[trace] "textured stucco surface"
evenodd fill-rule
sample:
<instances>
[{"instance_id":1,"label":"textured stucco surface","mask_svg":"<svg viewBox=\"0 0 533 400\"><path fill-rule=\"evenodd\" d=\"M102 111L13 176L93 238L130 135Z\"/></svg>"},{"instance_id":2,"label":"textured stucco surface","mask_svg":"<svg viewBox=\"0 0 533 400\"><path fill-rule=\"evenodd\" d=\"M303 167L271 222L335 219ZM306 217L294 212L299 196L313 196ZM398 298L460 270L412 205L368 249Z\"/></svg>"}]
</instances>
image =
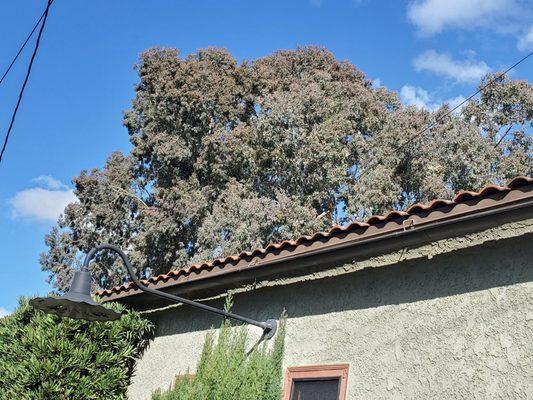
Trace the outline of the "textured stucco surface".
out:
<instances>
[{"instance_id":1,"label":"textured stucco surface","mask_svg":"<svg viewBox=\"0 0 533 400\"><path fill-rule=\"evenodd\" d=\"M414 249L407 249L368 260L359 260L326 273L295 280L267 284L252 292L243 292L235 295L234 311L260 319L279 316L285 308L288 315L286 344L285 367L316 364L350 363L347 399L477 398L482 399L533 399L533 224L530 220L463 237L433 243ZM149 314L156 324L156 337L138 364L135 376L129 390L129 398L133 400L149 399L153 390L167 387L174 375L194 370L207 331L220 323L217 317L184 307L175 307ZM212 304L221 306L221 300L213 300Z\"/></svg>"}]
</instances>

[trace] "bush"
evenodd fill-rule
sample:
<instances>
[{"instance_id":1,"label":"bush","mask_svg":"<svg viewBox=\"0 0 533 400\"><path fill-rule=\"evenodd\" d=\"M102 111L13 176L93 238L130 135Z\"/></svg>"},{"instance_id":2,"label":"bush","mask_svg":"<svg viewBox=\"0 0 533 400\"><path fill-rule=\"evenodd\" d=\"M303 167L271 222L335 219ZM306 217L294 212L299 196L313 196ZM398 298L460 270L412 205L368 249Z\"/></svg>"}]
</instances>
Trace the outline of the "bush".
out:
<instances>
[{"instance_id":1,"label":"bush","mask_svg":"<svg viewBox=\"0 0 533 400\"><path fill-rule=\"evenodd\" d=\"M224 322L221 327L216 344L213 331L207 335L200 361L197 368L196 375L176 381L175 386L165 393L155 393L151 399L156 400L277 400L281 399L282 369L282 363L284 348L285 322L282 318L272 349L268 349L268 343L264 342L257 348L247 353L246 345L249 341L247 331L243 328L232 329L229 322Z\"/></svg>"},{"instance_id":2,"label":"bush","mask_svg":"<svg viewBox=\"0 0 533 400\"><path fill-rule=\"evenodd\" d=\"M137 313L128 311L120 304L112 304L108 307L125 314L119 320L99 323L74 320L43 313L29 306L26 299L21 299L17 310L11 315L0 320L0 400L57 400L124 399L133 370L135 361L143 351L153 330L152 324Z\"/></svg>"}]
</instances>

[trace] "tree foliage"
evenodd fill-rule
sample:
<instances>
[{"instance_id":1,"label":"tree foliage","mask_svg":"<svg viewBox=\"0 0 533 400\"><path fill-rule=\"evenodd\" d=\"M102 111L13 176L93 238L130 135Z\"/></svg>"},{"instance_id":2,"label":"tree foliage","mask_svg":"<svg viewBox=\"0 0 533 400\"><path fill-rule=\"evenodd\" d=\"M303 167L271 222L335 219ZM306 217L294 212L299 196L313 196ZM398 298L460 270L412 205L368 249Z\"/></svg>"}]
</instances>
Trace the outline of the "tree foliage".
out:
<instances>
[{"instance_id":1,"label":"tree foliage","mask_svg":"<svg viewBox=\"0 0 533 400\"><path fill-rule=\"evenodd\" d=\"M206 48L182 59L175 49L151 49L142 54L136 68L140 78L131 108L123 116L133 147L130 155L112 154L104 168L84 171L73 180L79 202L68 206L58 224L45 239L49 249L40 260L56 288L64 289L78 254L101 242L110 242L127 249L140 274L162 273L198 262L324 229L333 224L380 213L390 208L402 209L418 201L450 196L459 189L476 189L488 183L501 183L510 176L533 173L531 128L533 88L528 82L501 78L484 90L482 96L466 105L462 111L441 119L450 109L445 103L435 112L402 105L396 93L384 88L377 88L351 63L338 61L324 48L308 47L279 52L251 62L238 63L225 49ZM94 275L102 288L122 282L124 272L119 265L101 255ZM437 120L436 125L421 135L415 134ZM480 85L496 76L490 74Z\"/></svg>"},{"instance_id":2,"label":"tree foliage","mask_svg":"<svg viewBox=\"0 0 533 400\"><path fill-rule=\"evenodd\" d=\"M249 342L247 332L243 327L232 329L229 322L224 322L218 332L218 336L216 340L213 331L207 335L200 360L195 375L184 376L176 380L174 387L163 393L159 392L154 394L152 400L277 400L281 399L282 383L282 364L284 348L285 330L285 317L280 319L280 326L270 350L267 342L263 342L258 348L247 349Z\"/></svg>"},{"instance_id":3,"label":"tree foliage","mask_svg":"<svg viewBox=\"0 0 533 400\"><path fill-rule=\"evenodd\" d=\"M122 318L116 321L101 323L88 322L59 317L39 311L28 305L26 299L21 299L18 309L11 315L0 320L0 399L11 400L34 400L65 399L74 400L105 399L123 399L134 367L134 363L141 353L153 328L150 322L140 317L138 313L126 311L124 307L114 303L110 307L123 314Z\"/></svg>"}]
</instances>

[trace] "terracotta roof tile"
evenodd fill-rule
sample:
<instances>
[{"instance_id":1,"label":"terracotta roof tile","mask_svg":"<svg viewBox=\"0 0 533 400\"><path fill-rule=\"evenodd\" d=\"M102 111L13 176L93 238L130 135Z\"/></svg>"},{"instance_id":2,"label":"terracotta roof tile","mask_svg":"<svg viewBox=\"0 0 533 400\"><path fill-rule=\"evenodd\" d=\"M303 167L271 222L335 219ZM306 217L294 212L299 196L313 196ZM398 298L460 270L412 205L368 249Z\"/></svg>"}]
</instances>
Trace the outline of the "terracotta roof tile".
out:
<instances>
[{"instance_id":1,"label":"terracotta roof tile","mask_svg":"<svg viewBox=\"0 0 533 400\"><path fill-rule=\"evenodd\" d=\"M393 210L384 215L374 215L364 222L354 221L342 226L337 225L325 232L319 232L309 236L303 236L293 240L286 240L279 243L272 243L264 248L244 251L239 254L191 265L191 266L141 280L145 285L151 285L189 275L198 274L204 271L209 271L217 267L235 263L239 261L297 246L303 244L310 243L358 230L364 230L370 226L387 222L398 219L416 215L424 212L433 211L439 208L482 198L494 194L506 192L533 184L533 177L519 176L508 182L506 186L488 185L478 191L461 191L454 196L452 200L436 199L426 204L418 203L411 206L405 211ZM130 291L134 286L132 282L97 292L99 296L106 297Z\"/></svg>"}]
</instances>

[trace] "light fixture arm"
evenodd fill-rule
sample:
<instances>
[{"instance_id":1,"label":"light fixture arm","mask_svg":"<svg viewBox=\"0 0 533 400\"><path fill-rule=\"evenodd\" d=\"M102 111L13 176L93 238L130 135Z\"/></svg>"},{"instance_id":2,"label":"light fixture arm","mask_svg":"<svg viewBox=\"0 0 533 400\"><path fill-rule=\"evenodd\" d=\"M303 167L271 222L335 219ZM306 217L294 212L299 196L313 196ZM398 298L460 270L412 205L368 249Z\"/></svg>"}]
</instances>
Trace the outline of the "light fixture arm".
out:
<instances>
[{"instance_id":1,"label":"light fixture arm","mask_svg":"<svg viewBox=\"0 0 533 400\"><path fill-rule=\"evenodd\" d=\"M119 247L109 244L103 244L93 248L88 252L83 264L82 269L88 271L90 262L99 251L104 250L109 250L115 252L122 260L132 281L136 287L143 291L152 295L166 299L174 302L181 303L229 318L259 327L263 330L263 336L268 339L272 338L275 334L277 329L277 321L272 319L262 322L258 321L242 316L216 308L194 301L164 292L150 288L143 284L141 282L136 275L126 254Z\"/></svg>"}]
</instances>

